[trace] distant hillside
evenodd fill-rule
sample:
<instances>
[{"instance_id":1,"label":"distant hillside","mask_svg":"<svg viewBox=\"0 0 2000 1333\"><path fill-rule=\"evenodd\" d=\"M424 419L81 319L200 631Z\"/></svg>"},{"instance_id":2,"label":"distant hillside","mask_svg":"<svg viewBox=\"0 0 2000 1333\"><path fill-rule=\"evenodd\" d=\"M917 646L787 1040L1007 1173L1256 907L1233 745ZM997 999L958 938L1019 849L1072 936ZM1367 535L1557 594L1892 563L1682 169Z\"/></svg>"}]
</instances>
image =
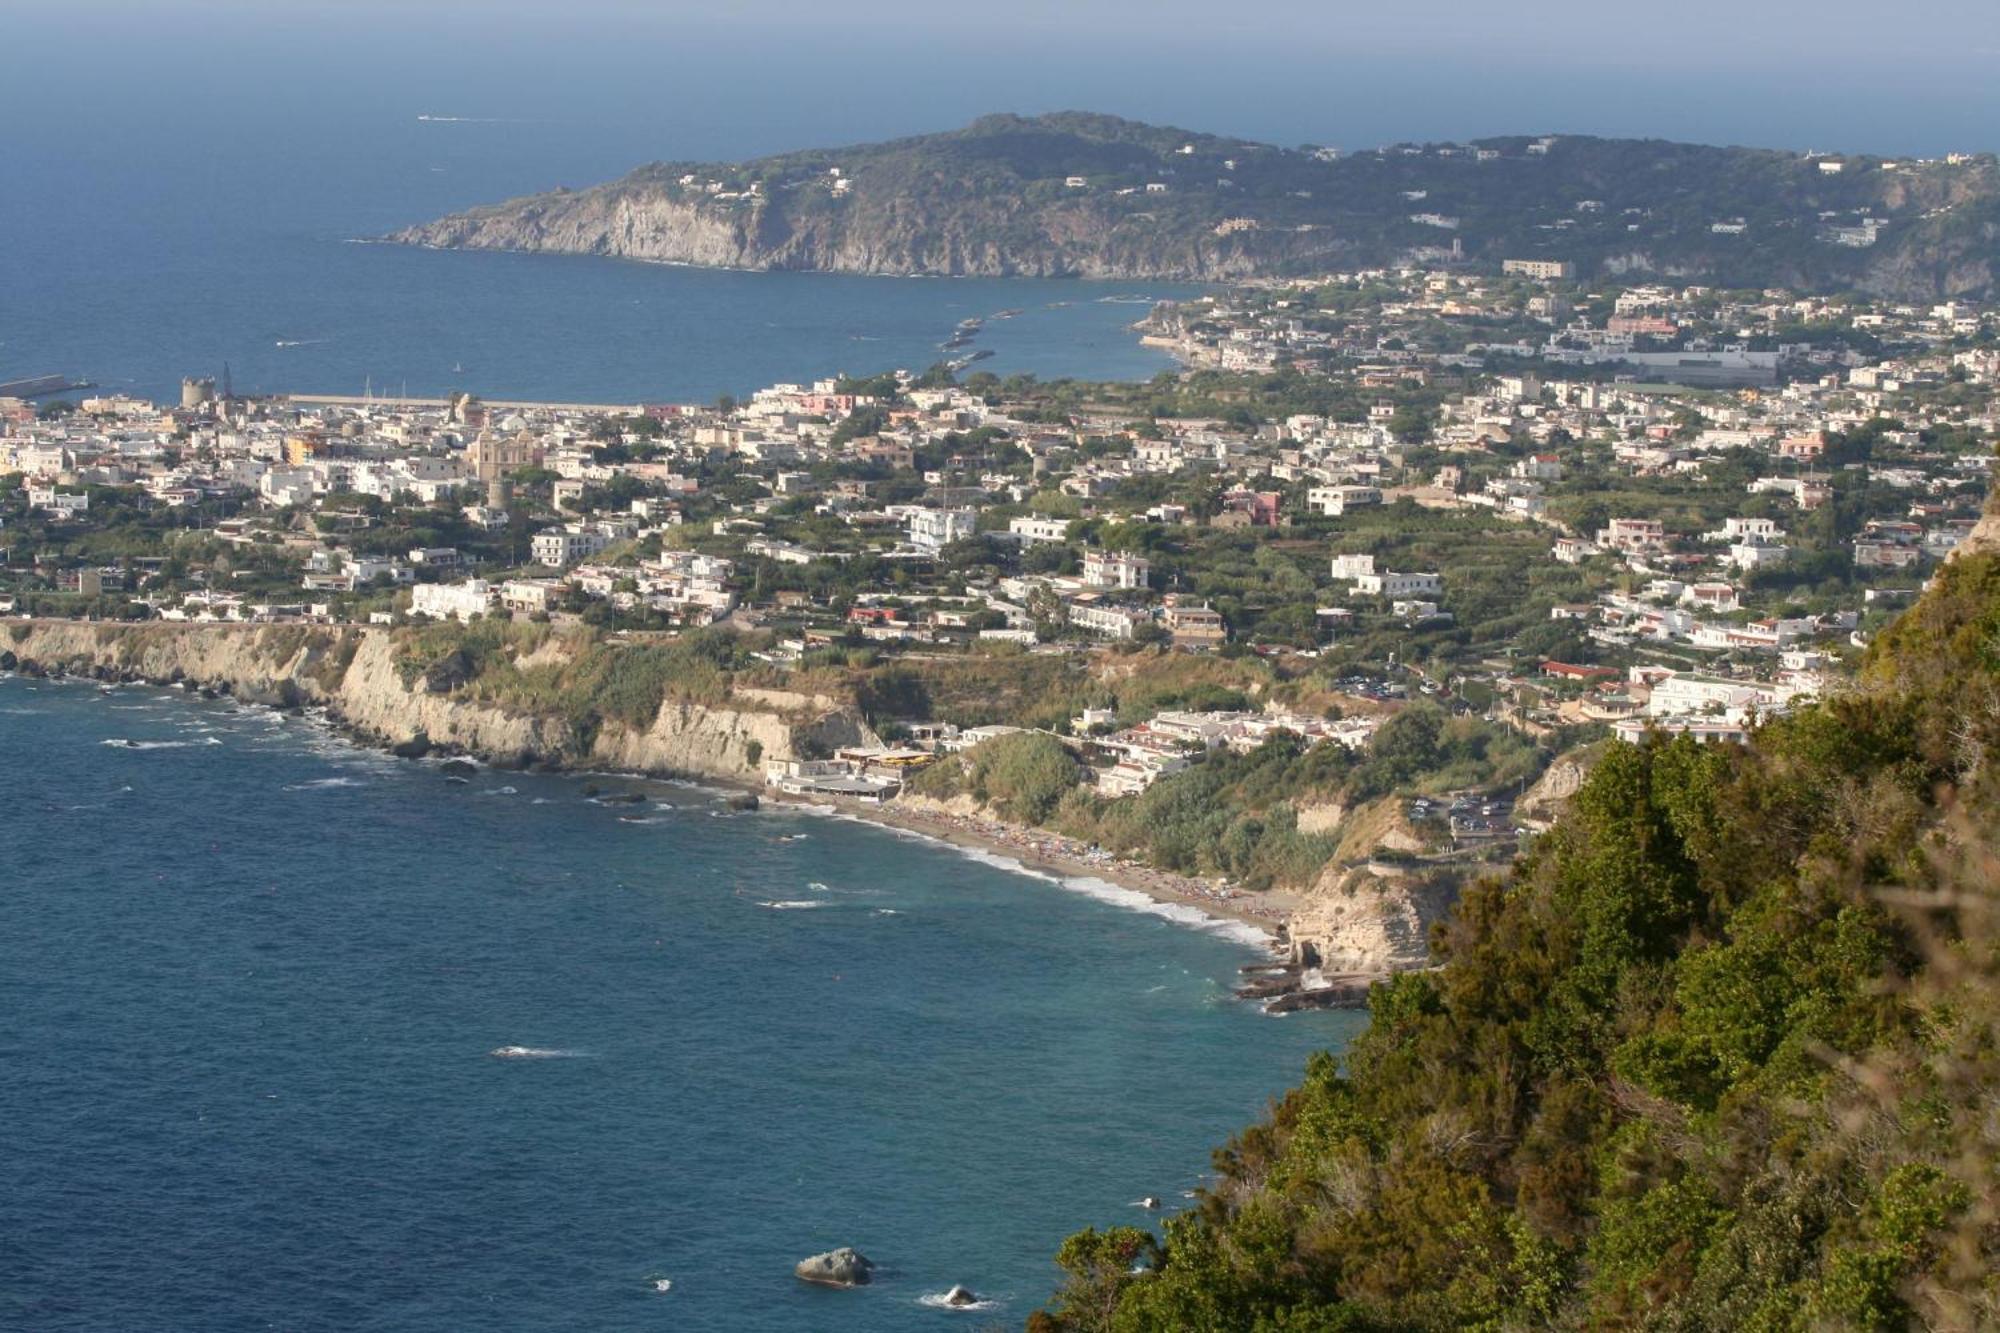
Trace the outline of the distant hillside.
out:
<instances>
[{"instance_id":1,"label":"distant hillside","mask_svg":"<svg viewBox=\"0 0 2000 1333\"><path fill-rule=\"evenodd\" d=\"M390 240L424 246L584 253L703 266L907 274L1219 280L1300 275L1445 256L1456 241L1467 261L1487 266L1522 257L1572 260L1580 276L1646 274L1727 285L1856 290L1908 299L1991 294L2000 288L2000 165L1990 153L1946 161L1891 160L1570 136L1493 138L1468 144L1402 145L1336 156L1074 112L1035 117L992 115L956 131L849 148L803 151L736 164L657 163L590 190L560 190L469 211L396 233Z\"/></svg>"}]
</instances>

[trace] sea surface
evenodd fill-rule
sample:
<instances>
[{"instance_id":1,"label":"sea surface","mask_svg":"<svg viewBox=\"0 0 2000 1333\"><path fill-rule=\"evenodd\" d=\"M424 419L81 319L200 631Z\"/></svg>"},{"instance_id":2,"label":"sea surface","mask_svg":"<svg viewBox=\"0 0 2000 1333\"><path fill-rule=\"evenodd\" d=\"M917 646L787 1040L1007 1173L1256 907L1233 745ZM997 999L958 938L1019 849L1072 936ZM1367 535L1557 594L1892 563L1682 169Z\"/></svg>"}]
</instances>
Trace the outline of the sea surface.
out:
<instances>
[{"instance_id":1,"label":"sea surface","mask_svg":"<svg viewBox=\"0 0 2000 1333\"><path fill-rule=\"evenodd\" d=\"M583 256L434 251L360 242L477 203L612 178L669 151L696 152L714 139L605 130L601 125L476 118L428 120L423 82L316 100L148 97L112 78L35 90L6 85L7 60L0 57L0 126L0 207L0 380L54 373L158 401L177 401L182 376L228 376L237 391L436 396L463 389L489 398L601 403L706 402L776 383L933 365L960 320L989 319L973 341L952 354L992 353L974 368L1052 378L1145 379L1173 364L1130 328L1155 301L1201 290L1177 284L909 278L703 270Z\"/></svg>"},{"instance_id":2,"label":"sea surface","mask_svg":"<svg viewBox=\"0 0 2000 1333\"><path fill-rule=\"evenodd\" d=\"M1181 1208L1216 1146L1298 1078L1312 1050L1343 1045L1361 1021L1351 1013L1267 1017L1226 994L1251 949L1227 928L1201 929L929 842L803 810L732 814L716 790L600 777L604 789L646 793L640 806L593 802L586 779L479 771L469 780L351 747L312 722L172 692L7 679L0 693L0 1328L31 1330L927 1329L968 1319L923 1303L959 1282L996 1302L965 1326L1017 1325L1055 1286L1054 1247L1076 1228L1150 1220L1133 1202L1151 1193ZM806 1287L790 1275L798 1258L852 1244L882 1265L876 1285L846 1293Z\"/></svg>"}]
</instances>

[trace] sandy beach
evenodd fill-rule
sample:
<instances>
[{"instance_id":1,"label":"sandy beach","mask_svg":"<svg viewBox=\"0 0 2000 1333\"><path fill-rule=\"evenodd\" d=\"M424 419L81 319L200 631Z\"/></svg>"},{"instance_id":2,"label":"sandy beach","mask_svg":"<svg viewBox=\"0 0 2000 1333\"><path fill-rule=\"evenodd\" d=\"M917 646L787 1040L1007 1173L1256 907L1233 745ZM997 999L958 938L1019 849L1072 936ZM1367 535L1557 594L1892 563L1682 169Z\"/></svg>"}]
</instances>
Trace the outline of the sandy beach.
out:
<instances>
[{"instance_id":1,"label":"sandy beach","mask_svg":"<svg viewBox=\"0 0 2000 1333\"><path fill-rule=\"evenodd\" d=\"M1012 858L1028 869L1060 877L1093 877L1162 902L1190 907L1216 918L1248 924L1264 932L1277 946L1289 915L1289 895L1254 893L1141 865L1052 832L952 813L901 801L874 804L846 801L795 801L766 793L766 798L793 803L830 805L845 816L929 837L960 847L982 850Z\"/></svg>"}]
</instances>

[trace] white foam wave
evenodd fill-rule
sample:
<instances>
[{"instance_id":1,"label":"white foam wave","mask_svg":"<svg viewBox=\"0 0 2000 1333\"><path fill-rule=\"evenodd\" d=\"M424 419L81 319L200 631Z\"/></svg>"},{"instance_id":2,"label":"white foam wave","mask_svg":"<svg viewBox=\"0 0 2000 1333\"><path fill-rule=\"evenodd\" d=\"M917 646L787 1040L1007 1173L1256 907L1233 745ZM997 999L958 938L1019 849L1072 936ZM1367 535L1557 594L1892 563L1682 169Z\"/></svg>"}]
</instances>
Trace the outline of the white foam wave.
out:
<instances>
[{"instance_id":1,"label":"white foam wave","mask_svg":"<svg viewBox=\"0 0 2000 1333\"><path fill-rule=\"evenodd\" d=\"M284 791L301 791L356 787L363 786L361 780L352 777L340 776L312 780L283 786Z\"/></svg>"},{"instance_id":2,"label":"white foam wave","mask_svg":"<svg viewBox=\"0 0 2000 1333\"><path fill-rule=\"evenodd\" d=\"M1001 1307L1006 1302L997 1298L981 1298L971 1302L962 1304L954 1304L949 1301L949 1293L933 1293L918 1297L916 1303L925 1307L953 1312L977 1312L990 1311Z\"/></svg>"},{"instance_id":3,"label":"white foam wave","mask_svg":"<svg viewBox=\"0 0 2000 1333\"><path fill-rule=\"evenodd\" d=\"M787 900L765 901L759 900L758 906L773 910L803 910L820 908L829 905L824 902L815 900Z\"/></svg>"},{"instance_id":4,"label":"white foam wave","mask_svg":"<svg viewBox=\"0 0 2000 1333\"><path fill-rule=\"evenodd\" d=\"M903 837L946 847L973 861L1010 873L1036 879L1108 904L1154 916L1261 950L1268 950L1272 943L1270 933L1251 923L1215 916L1192 905L1156 899L1141 891L1124 887L1092 875L1063 876L1030 867L1017 858L981 847L960 845L922 832L884 825L838 810L832 817L870 825Z\"/></svg>"},{"instance_id":5,"label":"white foam wave","mask_svg":"<svg viewBox=\"0 0 2000 1333\"><path fill-rule=\"evenodd\" d=\"M582 1054L576 1051L557 1048L541 1048L513 1045L496 1048L487 1053L492 1057L506 1059L549 1059L574 1058Z\"/></svg>"},{"instance_id":6,"label":"white foam wave","mask_svg":"<svg viewBox=\"0 0 2000 1333\"><path fill-rule=\"evenodd\" d=\"M197 745L218 745L223 742L211 737L198 742L184 740L162 741L143 741L126 738L108 738L99 742L103 746L121 749L144 751L164 749L191 748Z\"/></svg>"}]
</instances>

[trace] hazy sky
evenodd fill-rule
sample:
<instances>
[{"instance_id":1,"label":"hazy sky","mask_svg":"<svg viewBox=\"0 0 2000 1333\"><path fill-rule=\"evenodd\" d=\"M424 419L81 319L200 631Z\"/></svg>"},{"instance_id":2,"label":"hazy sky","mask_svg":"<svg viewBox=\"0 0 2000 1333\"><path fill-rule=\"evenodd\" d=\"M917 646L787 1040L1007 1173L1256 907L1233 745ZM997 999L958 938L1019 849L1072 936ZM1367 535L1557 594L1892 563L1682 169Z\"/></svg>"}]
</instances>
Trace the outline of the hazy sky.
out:
<instances>
[{"instance_id":1,"label":"hazy sky","mask_svg":"<svg viewBox=\"0 0 2000 1333\"><path fill-rule=\"evenodd\" d=\"M1725 0L1624 5L1604 0L1370 0L1160 0L1080 3L1075 0L862 0L807 5L765 0L692 4L613 0L0 0L0 78L65 103L76 95L76 72L49 58L58 51L107 77L159 81L176 99L283 106L389 89L420 111L595 122L659 145L645 156L730 155L947 127L989 110L1095 109L1284 142L1361 146L1397 139L1562 131L1905 153L2000 147L2000 0L1907 0L1888 6L1824 0L1809 7ZM0 110L21 114L0 85Z\"/></svg>"}]
</instances>

